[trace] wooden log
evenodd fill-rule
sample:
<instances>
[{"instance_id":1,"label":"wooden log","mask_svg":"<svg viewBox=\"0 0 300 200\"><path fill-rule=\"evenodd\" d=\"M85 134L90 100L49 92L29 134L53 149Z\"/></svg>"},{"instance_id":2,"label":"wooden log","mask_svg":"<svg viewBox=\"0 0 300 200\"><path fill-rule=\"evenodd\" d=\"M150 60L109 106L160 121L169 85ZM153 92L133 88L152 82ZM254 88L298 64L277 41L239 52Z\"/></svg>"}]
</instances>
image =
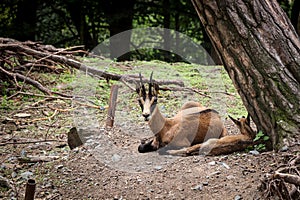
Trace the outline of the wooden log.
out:
<instances>
[{"instance_id":1,"label":"wooden log","mask_svg":"<svg viewBox=\"0 0 300 200\"><path fill-rule=\"evenodd\" d=\"M109 128L113 127L114 122L115 112L117 100L118 88L120 87L117 85L112 85L111 88L109 104L108 113L106 123L106 127L111 127Z\"/></svg>"},{"instance_id":2,"label":"wooden log","mask_svg":"<svg viewBox=\"0 0 300 200\"><path fill-rule=\"evenodd\" d=\"M83 143L80 137L76 128L77 127L73 127L73 129L72 127L68 133L68 139L67 141L69 146L71 150L82 145L83 145Z\"/></svg>"},{"instance_id":3,"label":"wooden log","mask_svg":"<svg viewBox=\"0 0 300 200\"><path fill-rule=\"evenodd\" d=\"M25 199L26 200L34 200L34 197L36 185L35 180L31 179L30 178L27 182L26 186Z\"/></svg>"}]
</instances>

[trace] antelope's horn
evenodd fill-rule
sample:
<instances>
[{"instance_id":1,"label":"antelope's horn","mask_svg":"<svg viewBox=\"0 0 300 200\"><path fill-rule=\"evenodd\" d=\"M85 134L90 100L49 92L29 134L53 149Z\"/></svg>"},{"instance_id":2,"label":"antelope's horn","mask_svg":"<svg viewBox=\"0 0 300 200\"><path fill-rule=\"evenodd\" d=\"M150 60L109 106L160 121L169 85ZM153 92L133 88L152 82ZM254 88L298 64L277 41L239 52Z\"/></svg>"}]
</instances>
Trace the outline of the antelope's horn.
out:
<instances>
[{"instance_id":1,"label":"antelope's horn","mask_svg":"<svg viewBox=\"0 0 300 200\"><path fill-rule=\"evenodd\" d=\"M152 70L150 77L150 81L149 81L152 85L152 80L153 72Z\"/></svg>"},{"instance_id":2,"label":"antelope's horn","mask_svg":"<svg viewBox=\"0 0 300 200\"><path fill-rule=\"evenodd\" d=\"M139 73L140 83L140 85L144 85L143 84L141 73Z\"/></svg>"},{"instance_id":3,"label":"antelope's horn","mask_svg":"<svg viewBox=\"0 0 300 200\"><path fill-rule=\"evenodd\" d=\"M143 83L142 77L140 72L139 74L140 80L140 85L142 92L142 94L145 94L146 93L144 84Z\"/></svg>"},{"instance_id":4,"label":"antelope's horn","mask_svg":"<svg viewBox=\"0 0 300 200\"><path fill-rule=\"evenodd\" d=\"M151 93L152 87L152 81L153 71L152 71L150 76L149 83L149 94L153 94Z\"/></svg>"}]
</instances>

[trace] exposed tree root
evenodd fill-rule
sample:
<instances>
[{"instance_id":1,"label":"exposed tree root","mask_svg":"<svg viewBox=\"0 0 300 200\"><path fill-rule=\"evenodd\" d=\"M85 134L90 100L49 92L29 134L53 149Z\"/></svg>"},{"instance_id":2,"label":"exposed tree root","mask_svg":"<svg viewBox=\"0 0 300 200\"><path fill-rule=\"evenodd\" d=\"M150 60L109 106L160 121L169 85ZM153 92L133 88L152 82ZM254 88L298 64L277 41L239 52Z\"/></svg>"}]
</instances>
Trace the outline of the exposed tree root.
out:
<instances>
[{"instance_id":1,"label":"exposed tree root","mask_svg":"<svg viewBox=\"0 0 300 200\"><path fill-rule=\"evenodd\" d=\"M276 195L279 199L284 200L293 200L300 199L300 156L298 153L298 155L293 157L293 158L286 166L282 167L277 170L272 174L265 178L262 182L260 189L264 191L265 195L265 197L269 199L273 199Z\"/></svg>"}]
</instances>

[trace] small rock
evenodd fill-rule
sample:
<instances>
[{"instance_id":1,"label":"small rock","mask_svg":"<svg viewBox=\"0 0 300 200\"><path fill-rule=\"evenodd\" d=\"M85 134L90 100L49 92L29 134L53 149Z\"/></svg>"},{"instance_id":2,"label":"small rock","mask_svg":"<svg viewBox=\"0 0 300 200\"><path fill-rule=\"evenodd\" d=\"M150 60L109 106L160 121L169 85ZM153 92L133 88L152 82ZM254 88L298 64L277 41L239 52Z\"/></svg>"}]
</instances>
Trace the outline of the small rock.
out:
<instances>
[{"instance_id":1,"label":"small rock","mask_svg":"<svg viewBox=\"0 0 300 200\"><path fill-rule=\"evenodd\" d=\"M20 153L20 156L23 157L27 157L27 153L25 149L22 149Z\"/></svg>"},{"instance_id":2,"label":"small rock","mask_svg":"<svg viewBox=\"0 0 300 200\"><path fill-rule=\"evenodd\" d=\"M12 179L13 178L17 177L17 174L14 170L11 175Z\"/></svg>"},{"instance_id":3,"label":"small rock","mask_svg":"<svg viewBox=\"0 0 300 200\"><path fill-rule=\"evenodd\" d=\"M235 200L242 200L243 199L240 195L236 195L234 199Z\"/></svg>"},{"instance_id":4,"label":"small rock","mask_svg":"<svg viewBox=\"0 0 300 200\"><path fill-rule=\"evenodd\" d=\"M112 161L115 162L116 162L120 161L121 157L120 155L116 154L115 153L112 157Z\"/></svg>"},{"instance_id":5,"label":"small rock","mask_svg":"<svg viewBox=\"0 0 300 200\"><path fill-rule=\"evenodd\" d=\"M21 173L21 177L26 180L27 180L34 174L32 172L28 171Z\"/></svg>"},{"instance_id":6,"label":"small rock","mask_svg":"<svg viewBox=\"0 0 300 200\"><path fill-rule=\"evenodd\" d=\"M77 131L76 127L74 127L70 129L67 135L68 137L67 142L71 150L75 149L75 148L80 146L84 144L83 143L80 137L79 131Z\"/></svg>"},{"instance_id":7,"label":"small rock","mask_svg":"<svg viewBox=\"0 0 300 200\"><path fill-rule=\"evenodd\" d=\"M161 170L162 168L162 166L155 166L154 169L157 170Z\"/></svg>"},{"instance_id":8,"label":"small rock","mask_svg":"<svg viewBox=\"0 0 300 200\"><path fill-rule=\"evenodd\" d=\"M287 151L288 151L289 147L285 145L285 146L282 147L280 151L284 152Z\"/></svg>"},{"instance_id":9,"label":"small rock","mask_svg":"<svg viewBox=\"0 0 300 200\"><path fill-rule=\"evenodd\" d=\"M11 188L11 186L8 179L2 176L0 176L0 188L9 188L7 189Z\"/></svg>"},{"instance_id":10,"label":"small rock","mask_svg":"<svg viewBox=\"0 0 300 200\"><path fill-rule=\"evenodd\" d=\"M222 162L221 163L226 169L230 169L230 168L226 163Z\"/></svg>"},{"instance_id":11,"label":"small rock","mask_svg":"<svg viewBox=\"0 0 300 200\"><path fill-rule=\"evenodd\" d=\"M75 178L75 182L81 182L83 180L81 178L77 178L76 180Z\"/></svg>"},{"instance_id":12,"label":"small rock","mask_svg":"<svg viewBox=\"0 0 300 200\"><path fill-rule=\"evenodd\" d=\"M259 155L260 153L256 150L252 150L248 152L251 154L254 155Z\"/></svg>"},{"instance_id":13,"label":"small rock","mask_svg":"<svg viewBox=\"0 0 300 200\"><path fill-rule=\"evenodd\" d=\"M190 189L194 190L197 190L201 191L203 189L203 185L201 184L197 185L194 187Z\"/></svg>"},{"instance_id":14,"label":"small rock","mask_svg":"<svg viewBox=\"0 0 300 200\"><path fill-rule=\"evenodd\" d=\"M232 175L228 175L226 178L229 180L236 178Z\"/></svg>"},{"instance_id":15,"label":"small rock","mask_svg":"<svg viewBox=\"0 0 300 200\"><path fill-rule=\"evenodd\" d=\"M222 172L219 171L216 171L214 172L210 174L209 173L209 178L211 176L218 175Z\"/></svg>"},{"instance_id":16,"label":"small rock","mask_svg":"<svg viewBox=\"0 0 300 200\"><path fill-rule=\"evenodd\" d=\"M216 162L214 161L212 161L207 164L213 166L216 165Z\"/></svg>"},{"instance_id":17,"label":"small rock","mask_svg":"<svg viewBox=\"0 0 300 200\"><path fill-rule=\"evenodd\" d=\"M177 190L182 191L184 191L184 187L183 189L180 185L178 188L177 186Z\"/></svg>"},{"instance_id":18,"label":"small rock","mask_svg":"<svg viewBox=\"0 0 300 200\"><path fill-rule=\"evenodd\" d=\"M203 186L208 186L208 182L203 182L203 184L202 182Z\"/></svg>"},{"instance_id":19,"label":"small rock","mask_svg":"<svg viewBox=\"0 0 300 200\"><path fill-rule=\"evenodd\" d=\"M61 164L59 166L58 164L55 168L57 169L61 169L65 166Z\"/></svg>"},{"instance_id":20,"label":"small rock","mask_svg":"<svg viewBox=\"0 0 300 200\"><path fill-rule=\"evenodd\" d=\"M15 117L22 118L26 118L31 117L31 114L27 113L18 113L13 116Z\"/></svg>"}]
</instances>

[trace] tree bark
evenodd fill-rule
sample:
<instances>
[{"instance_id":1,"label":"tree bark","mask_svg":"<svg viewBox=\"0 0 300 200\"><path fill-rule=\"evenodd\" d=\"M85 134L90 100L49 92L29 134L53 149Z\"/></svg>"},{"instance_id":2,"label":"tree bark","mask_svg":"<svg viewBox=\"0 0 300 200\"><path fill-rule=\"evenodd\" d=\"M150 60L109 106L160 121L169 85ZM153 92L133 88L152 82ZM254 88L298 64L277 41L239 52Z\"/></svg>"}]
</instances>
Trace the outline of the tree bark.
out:
<instances>
[{"instance_id":1,"label":"tree bark","mask_svg":"<svg viewBox=\"0 0 300 200\"><path fill-rule=\"evenodd\" d=\"M291 12L291 22L296 30L299 36L300 36L300 1L298 0L294 0L294 1Z\"/></svg>"},{"instance_id":2,"label":"tree bark","mask_svg":"<svg viewBox=\"0 0 300 200\"><path fill-rule=\"evenodd\" d=\"M14 26L13 37L18 40L24 41L29 40L33 40L34 42L36 35L36 26L37 18L36 11L37 13L38 2L35 0L19 0L17 3L17 7L16 18L13 25Z\"/></svg>"},{"instance_id":3,"label":"tree bark","mask_svg":"<svg viewBox=\"0 0 300 200\"><path fill-rule=\"evenodd\" d=\"M106 5L104 10L107 16L109 25L110 37L110 59L116 59L120 61L130 60L130 45L131 33L129 32L122 34L122 37L111 37L122 32L128 30L132 29L132 23L134 11L133 8L134 8L135 0L121 1L123 0L114 0L110 1L106 1Z\"/></svg>"},{"instance_id":4,"label":"tree bark","mask_svg":"<svg viewBox=\"0 0 300 200\"><path fill-rule=\"evenodd\" d=\"M241 0L192 0L195 8L211 40L222 60L223 64L240 95L246 108L250 114L258 129L269 135L272 140L273 148L278 149L282 144L283 138L297 135L300 131L300 111L299 107L300 101L300 42L296 32L286 15L275 0L253 0L249 1Z\"/></svg>"},{"instance_id":5,"label":"tree bark","mask_svg":"<svg viewBox=\"0 0 300 200\"><path fill-rule=\"evenodd\" d=\"M84 45L85 47L85 49L89 50L93 49L97 45L97 41L94 40L90 34L88 25L86 21L86 16L84 8L83 10L84 5L84 1L80 0L67 0L65 1L64 1L67 7L70 14L70 16L75 26L78 33L78 35L80 39L80 43Z\"/></svg>"}]
</instances>

